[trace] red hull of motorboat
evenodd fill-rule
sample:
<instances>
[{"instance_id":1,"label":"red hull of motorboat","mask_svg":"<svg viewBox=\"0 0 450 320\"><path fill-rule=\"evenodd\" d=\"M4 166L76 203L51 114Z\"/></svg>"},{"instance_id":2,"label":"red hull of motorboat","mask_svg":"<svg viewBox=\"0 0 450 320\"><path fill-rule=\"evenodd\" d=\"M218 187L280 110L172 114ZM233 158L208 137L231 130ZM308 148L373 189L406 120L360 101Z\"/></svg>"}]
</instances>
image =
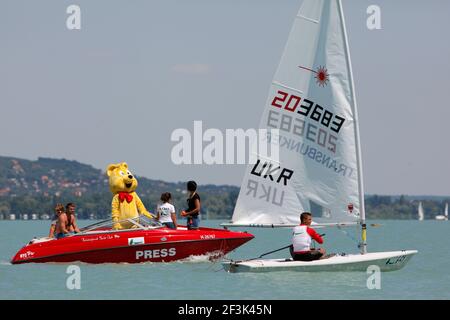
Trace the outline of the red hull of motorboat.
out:
<instances>
[{"instance_id":1,"label":"red hull of motorboat","mask_svg":"<svg viewBox=\"0 0 450 320\"><path fill-rule=\"evenodd\" d=\"M130 263L153 262L167 262L184 259L194 256L206 255L217 258L225 254L251 240L254 236L246 232L236 232L224 229L202 228L195 230L189 230L181 227L176 230L166 228L147 230L105 231L71 236L57 240L55 239L32 241L17 252L10 263L16 264L33 262L37 263L54 262L70 262L79 261L89 263Z\"/></svg>"}]
</instances>

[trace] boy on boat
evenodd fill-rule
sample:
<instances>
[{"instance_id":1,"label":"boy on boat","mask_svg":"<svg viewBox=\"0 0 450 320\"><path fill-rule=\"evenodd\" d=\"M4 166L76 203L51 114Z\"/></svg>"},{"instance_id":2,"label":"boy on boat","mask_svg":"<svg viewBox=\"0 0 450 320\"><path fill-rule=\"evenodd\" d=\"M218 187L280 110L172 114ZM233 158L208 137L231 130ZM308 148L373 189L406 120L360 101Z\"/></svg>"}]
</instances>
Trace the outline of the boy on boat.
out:
<instances>
[{"instance_id":1,"label":"boy on boat","mask_svg":"<svg viewBox=\"0 0 450 320\"><path fill-rule=\"evenodd\" d=\"M48 237L50 238L54 238L55 236L56 225L58 221L58 212L62 207L62 209L65 208L61 205L63 204L57 204L54 210L55 210L55 215L52 221L51 220L51 224Z\"/></svg>"},{"instance_id":2,"label":"boy on boat","mask_svg":"<svg viewBox=\"0 0 450 320\"><path fill-rule=\"evenodd\" d=\"M293 228L292 244L290 248L290 252L292 257L295 261L312 261L321 259L325 258L326 251L322 248L316 249L311 249L311 244L312 240L316 240L319 244L323 244L323 239L314 229L310 227L312 221L312 217L311 213L307 212L303 212L300 216L301 224Z\"/></svg>"}]
</instances>

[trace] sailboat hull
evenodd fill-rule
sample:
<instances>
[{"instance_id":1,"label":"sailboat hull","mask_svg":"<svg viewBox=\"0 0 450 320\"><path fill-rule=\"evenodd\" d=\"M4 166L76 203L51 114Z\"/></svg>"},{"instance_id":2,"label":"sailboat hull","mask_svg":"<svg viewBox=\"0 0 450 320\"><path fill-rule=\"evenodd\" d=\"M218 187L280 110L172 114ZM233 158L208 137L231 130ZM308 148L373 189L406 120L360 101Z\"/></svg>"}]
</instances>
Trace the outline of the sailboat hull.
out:
<instances>
[{"instance_id":1,"label":"sailboat hull","mask_svg":"<svg viewBox=\"0 0 450 320\"><path fill-rule=\"evenodd\" d=\"M309 272L325 272L360 271L367 271L369 266L378 266L382 272L399 270L404 267L414 254L418 252L417 250L402 250L404 251L382 252L360 254L338 255L325 259L308 262L298 261L294 261L287 259L264 259L235 262L228 262L222 264L226 271L235 273L244 272L273 272L286 271Z\"/></svg>"}]
</instances>

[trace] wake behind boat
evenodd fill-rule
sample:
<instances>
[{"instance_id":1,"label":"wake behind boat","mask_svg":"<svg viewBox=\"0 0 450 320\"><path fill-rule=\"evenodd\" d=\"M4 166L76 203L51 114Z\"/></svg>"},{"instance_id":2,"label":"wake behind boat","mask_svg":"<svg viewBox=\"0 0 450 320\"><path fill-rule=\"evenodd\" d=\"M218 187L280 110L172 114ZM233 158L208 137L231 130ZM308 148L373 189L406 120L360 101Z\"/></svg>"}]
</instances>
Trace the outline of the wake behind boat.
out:
<instances>
[{"instance_id":1,"label":"wake behind boat","mask_svg":"<svg viewBox=\"0 0 450 320\"><path fill-rule=\"evenodd\" d=\"M299 224L299 213L310 212L316 218L314 227L361 225L360 254L340 255L329 258L307 262L284 259L255 259L223 262L224 269L231 272L258 272L290 270L299 271L365 271L368 266L377 265L383 272L401 269L417 251L409 250L368 253L367 248L361 149L356 101L350 57L342 5L340 0L304 0L296 17L279 65L271 85L269 94L259 128L268 130L267 142L278 147L279 157L275 159L259 153L256 163L248 165L231 222L223 225L227 226L280 227L294 227Z\"/></svg>"},{"instance_id":2,"label":"wake behind boat","mask_svg":"<svg viewBox=\"0 0 450 320\"><path fill-rule=\"evenodd\" d=\"M81 232L61 239L47 238L35 238L16 253L11 262L13 264L17 264L34 262L38 263L51 262L72 262L77 261L89 263L130 263L153 262L167 262L186 259L195 256L208 256L212 259L217 259L254 238L251 234L244 232L234 232L229 230L201 227L196 230L189 230L185 227L179 227L175 230L166 227L157 221L142 216L137 219L128 219L124 221L131 225L131 229L119 230L114 230L112 221L108 220L88 226L80 230Z\"/></svg>"}]
</instances>

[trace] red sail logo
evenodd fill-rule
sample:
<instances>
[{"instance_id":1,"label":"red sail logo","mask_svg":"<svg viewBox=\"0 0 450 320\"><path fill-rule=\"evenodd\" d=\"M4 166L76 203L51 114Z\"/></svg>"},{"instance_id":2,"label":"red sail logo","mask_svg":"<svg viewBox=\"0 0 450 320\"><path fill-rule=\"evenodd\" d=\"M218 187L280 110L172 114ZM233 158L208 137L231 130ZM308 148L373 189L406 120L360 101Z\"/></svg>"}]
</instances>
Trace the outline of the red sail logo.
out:
<instances>
[{"instance_id":1,"label":"red sail logo","mask_svg":"<svg viewBox=\"0 0 450 320\"><path fill-rule=\"evenodd\" d=\"M316 72L316 70L312 70L312 69L301 66L297 66L300 68L314 73L315 75L316 81L318 84L318 85L323 87L327 85L329 81L329 75L326 68L320 65Z\"/></svg>"}]
</instances>

